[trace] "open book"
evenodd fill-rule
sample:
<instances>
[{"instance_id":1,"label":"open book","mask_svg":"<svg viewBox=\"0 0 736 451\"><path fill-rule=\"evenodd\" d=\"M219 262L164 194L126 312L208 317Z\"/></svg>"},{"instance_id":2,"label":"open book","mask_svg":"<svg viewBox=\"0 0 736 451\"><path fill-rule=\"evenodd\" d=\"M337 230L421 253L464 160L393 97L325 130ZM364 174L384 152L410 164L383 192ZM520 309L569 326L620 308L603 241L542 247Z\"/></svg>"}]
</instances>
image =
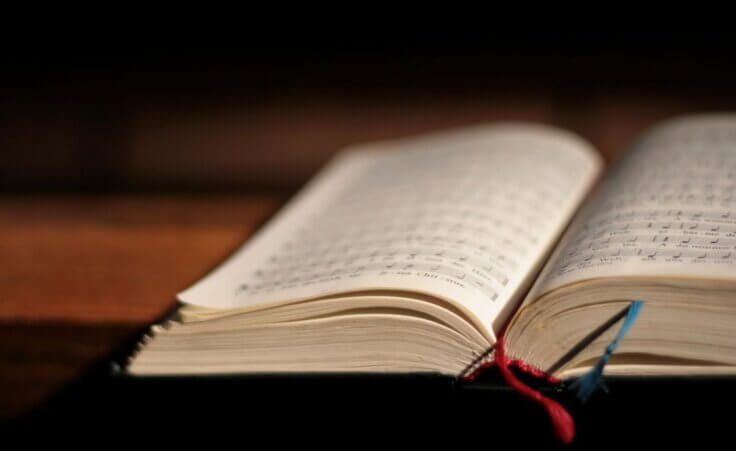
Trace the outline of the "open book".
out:
<instances>
[{"instance_id":1,"label":"open book","mask_svg":"<svg viewBox=\"0 0 736 451\"><path fill-rule=\"evenodd\" d=\"M663 374L733 373L736 363L736 119L730 116L700 116L669 121L643 134L608 172L592 145L569 132L540 125L506 124L472 127L394 141L355 146L342 152L254 237L216 270L178 296L181 306L173 320L154 326L127 368L133 375L298 372L429 372L460 376L484 359L493 359L492 347L503 330L508 355L561 378L575 376L594 364L616 331L604 333L566 361L564 355L636 298L647 302L641 316L605 370L618 374Z\"/></svg>"}]
</instances>

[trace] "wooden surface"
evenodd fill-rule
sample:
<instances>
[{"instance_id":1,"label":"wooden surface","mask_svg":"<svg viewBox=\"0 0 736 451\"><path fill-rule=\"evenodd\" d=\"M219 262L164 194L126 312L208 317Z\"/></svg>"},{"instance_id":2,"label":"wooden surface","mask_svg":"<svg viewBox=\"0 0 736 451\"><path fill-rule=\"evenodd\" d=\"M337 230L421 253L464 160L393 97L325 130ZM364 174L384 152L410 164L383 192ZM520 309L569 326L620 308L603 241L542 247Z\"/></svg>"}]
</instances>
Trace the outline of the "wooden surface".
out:
<instances>
[{"instance_id":1,"label":"wooden surface","mask_svg":"<svg viewBox=\"0 0 736 451\"><path fill-rule=\"evenodd\" d=\"M13 417L31 409L139 329L157 319L174 305L174 295L208 272L248 238L289 196L289 189L251 194L241 186L240 195L219 191L196 194L160 194L30 195L21 193L0 197L0 417ZM265 182L283 176L286 186L297 186L342 145L363 140L396 137L446 126L498 120L527 120L559 125L583 135L612 161L621 149L648 126L666 117L721 106L718 102L692 104L666 98L650 99L611 97L587 98L580 101L501 97L497 100L483 99L449 102L366 106L312 101L282 111L274 104L257 109L179 112L175 114L140 113L140 122L127 122L129 129L115 129L131 147L126 165L136 168L137 177L148 181L187 174L209 178L219 173L226 182L238 179ZM54 137L36 135L29 124L15 130L19 143L27 135L39 145ZM23 163L43 171L46 165L33 166L33 154ZM197 172L198 165L211 162L206 171Z\"/></svg>"},{"instance_id":2,"label":"wooden surface","mask_svg":"<svg viewBox=\"0 0 736 451\"><path fill-rule=\"evenodd\" d=\"M119 343L172 308L175 294L205 274L244 241L283 201L279 196L260 195L220 196L181 196L9 197L0 199L0 356L0 417L14 416L36 405L64 384L71 381L97 359L112 351Z\"/></svg>"}]
</instances>

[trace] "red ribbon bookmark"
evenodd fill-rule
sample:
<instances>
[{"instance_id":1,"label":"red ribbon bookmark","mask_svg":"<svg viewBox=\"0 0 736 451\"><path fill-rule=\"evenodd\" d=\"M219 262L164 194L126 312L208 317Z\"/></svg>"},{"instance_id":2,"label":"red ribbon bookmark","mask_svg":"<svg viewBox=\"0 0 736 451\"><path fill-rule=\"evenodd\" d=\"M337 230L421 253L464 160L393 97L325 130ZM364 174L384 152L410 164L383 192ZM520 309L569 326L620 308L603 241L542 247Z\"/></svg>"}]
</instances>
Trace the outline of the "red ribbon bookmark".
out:
<instances>
[{"instance_id":1,"label":"red ribbon bookmark","mask_svg":"<svg viewBox=\"0 0 736 451\"><path fill-rule=\"evenodd\" d=\"M549 416L557 437L565 444L571 444L575 435L575 424L572 417L563 406L554 400L545 396L540 392L527 385L519 379L516 376L510 369L509 364L509 360L505 353L503 336L497 340L495 360L503 377L509 385L524 396L544 406Z\"/></svg>"}]
</instances>

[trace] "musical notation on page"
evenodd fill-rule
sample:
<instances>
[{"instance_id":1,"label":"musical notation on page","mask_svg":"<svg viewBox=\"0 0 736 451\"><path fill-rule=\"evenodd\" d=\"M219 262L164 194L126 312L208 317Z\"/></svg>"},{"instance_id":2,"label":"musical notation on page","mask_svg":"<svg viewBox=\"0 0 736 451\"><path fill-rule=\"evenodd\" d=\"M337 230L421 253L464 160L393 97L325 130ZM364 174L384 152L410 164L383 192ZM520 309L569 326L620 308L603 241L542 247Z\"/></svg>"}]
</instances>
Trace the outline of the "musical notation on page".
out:
<instances>
[{"instance_id":1,"label":"musical notation on page","mask_svg":"<svg viewBox=\"0 0 736 451\"><path fill-rule=\"evenodd\" d=\"M457 287L479 291L492 302L505 297L516 288L562 221L572 193L580 190L581 179L589 174L590 162L573 153L563 153L540 164L550 149L511 140L497 144L504 150L497 153L492 146L473 144L452 148L438 148L378 157L322 209L313 213L265 262L252 270L248 278L234 290L239 297L255 296L340 281L386 277L413 279L432 278ZM510 151L515 145L519 151Z\"/></svg>"},{"instance_id":2,"label":"musical notation on page","mask_svg":"<svg viewBox=\"0 0 736 451\"><path fill-rule=\"evenodd\" d=\"M548 282L552 284L572 277L593 277L608 267L630 268L634 271L645 271L648 266L656 265L661 274L663 264L673 269L686 265L710 265L717 268L736 264L736 168L733 164L732 152L736 144L736 137L710 136L702 130L695 136L672 134L643 142L617 166L568 235L565 248L560 252Z\"/></svg>"}]
</instances>

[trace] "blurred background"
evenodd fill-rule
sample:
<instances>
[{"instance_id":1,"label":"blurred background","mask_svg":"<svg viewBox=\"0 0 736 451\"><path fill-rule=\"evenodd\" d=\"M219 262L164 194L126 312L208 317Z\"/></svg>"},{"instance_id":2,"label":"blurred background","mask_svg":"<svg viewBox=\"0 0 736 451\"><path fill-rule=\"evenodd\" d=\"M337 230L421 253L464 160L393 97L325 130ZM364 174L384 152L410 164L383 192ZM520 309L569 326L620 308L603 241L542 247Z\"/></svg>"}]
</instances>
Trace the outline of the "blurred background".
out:
<instances>
[{"instance_id":1,"label":"blurred background","mask_svg":"<svg viewBox=\"0 0 736 451\"><path fill-rule=\"evenodd\" d=\"M341 147L363 141L405 136L439 128L494 121L521 120L557 125L582 135L611 161L640 133L658 121L678 114L733 110L736 105L736 35L729 32L566 31L564 27L520 32L495 15L479 24L378 24L366 19L340 22L278 19L267 23L253 16L237 16L232 23L202 21L169 27L176 19L149 22L63 20L11 25L2 29L0 63L0 231L0 418L12 418L33 410L130 337L173 308L175 295L232 252Z\"/></svg>"},{"instance_id":2,"label":"blurred background","mask_svg":"<svg viewBox=\"0 0 736 451\"><path fill-rule=\"evenodd\" d=\"M0 186L10 192L66 192L245 190L294 190L340 148L359 141L401 136L443 127L496 120L529 120L559 125L581 134L607 154L612 154L654 120L692 111L729 109L734 98L734 33L512 31L507 29L392 27L384 28L364 23L343 27L281 23L220 30L211 24L201 30L180 30L161 35L139 34L135 28L98 35L69 27L57 35L29 33L6 40L0 84L0 146L7 158L0 168Z\"/></svg>"}]
</instances>

